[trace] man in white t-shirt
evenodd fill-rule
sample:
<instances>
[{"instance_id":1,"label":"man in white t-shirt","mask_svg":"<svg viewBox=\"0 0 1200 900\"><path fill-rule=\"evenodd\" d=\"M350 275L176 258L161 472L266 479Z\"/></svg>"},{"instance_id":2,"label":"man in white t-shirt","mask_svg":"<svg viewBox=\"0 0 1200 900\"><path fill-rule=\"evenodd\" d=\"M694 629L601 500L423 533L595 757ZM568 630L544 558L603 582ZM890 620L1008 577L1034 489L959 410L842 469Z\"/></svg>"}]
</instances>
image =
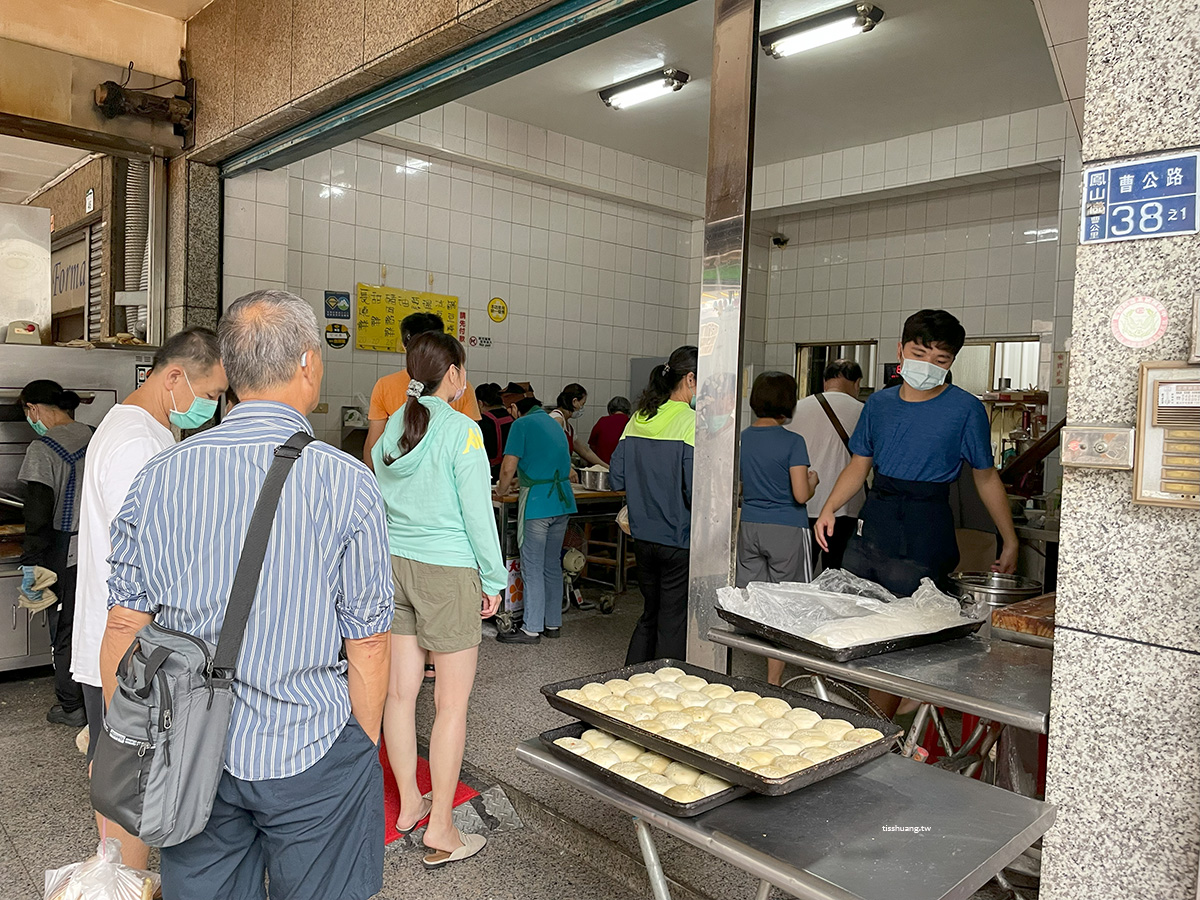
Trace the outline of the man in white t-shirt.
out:
<instances>
[{"instance_id":1,"label":"man in white t-shirt","mask_svg":"<svg viewBox=\"0 0 1200 900\"><path fill-rule=\"evenodd\" d=\"M846 443L854 431L864 404L857 399L863 375L861 366L853 360L837 360L828 364L824 372L823 393L802 398L796 406L792 421L786 427L804 437L810 460L810 471L819 472L820 482L813 497L808 504L808 510L818 512L822 509L841 473L852 457ZM819 561L822 568L841 568L843 552L856 531L858 514L865 500L865 493L860 490L850 501L836 512L835 530L828 552L820 550L814 542L814 573ZM816 522L815 517L810 517L810 530Z\"/></svg>"},{"instance_id":2,"label":"man in white t-shirt","mask_svg":"<svg viewBox=\"0 0 1200 900\"><path fill-rule=\"evenodd\" d=\"M107 413L90 441L81 494L78 576L72 650L71 674L83 688L90 735L87 759L89 763L103 722L104 704L101 686L100 647L108 619L110 525L123 506L133 480L150 459L176 442L171 426L192 430L210 420L227 385L215 333L205 328L189 328L167 339L154 358L152 369L142 386ZM121 840L124 864L145 870L148 852L145 845L109 821L108 834Z\"/></svg>"}]
</instances>

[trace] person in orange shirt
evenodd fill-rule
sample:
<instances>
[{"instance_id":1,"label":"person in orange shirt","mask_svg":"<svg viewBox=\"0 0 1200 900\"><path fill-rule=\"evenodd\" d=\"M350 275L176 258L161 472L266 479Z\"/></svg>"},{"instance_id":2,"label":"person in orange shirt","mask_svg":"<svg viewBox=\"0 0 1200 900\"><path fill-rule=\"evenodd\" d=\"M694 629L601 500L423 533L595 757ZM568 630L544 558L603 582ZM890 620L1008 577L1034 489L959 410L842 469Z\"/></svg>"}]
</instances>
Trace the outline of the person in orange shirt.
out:
<instances>
[{"instance_id":1,"label":"person in orange shirt","mask_svg":"<svg viewBox=\"0 0 1200 900\"><path fill-rule=\"evenodd\" d=\"M379 379L372 390L368 419L368 430L364 445L363 461L374 472L371 449L382 435L387 422L391 415L404 407L407 397L407 390L411 379L405 367L396 372ZM417 335L429 332L445 332L444 320L436 313L414 313L402 319L401 326L402 341L405 346ZM453 409L466 415L477 423L482 417L472 385L468 382L463 395L451 405Z\"/></svg>"}]
</instances>

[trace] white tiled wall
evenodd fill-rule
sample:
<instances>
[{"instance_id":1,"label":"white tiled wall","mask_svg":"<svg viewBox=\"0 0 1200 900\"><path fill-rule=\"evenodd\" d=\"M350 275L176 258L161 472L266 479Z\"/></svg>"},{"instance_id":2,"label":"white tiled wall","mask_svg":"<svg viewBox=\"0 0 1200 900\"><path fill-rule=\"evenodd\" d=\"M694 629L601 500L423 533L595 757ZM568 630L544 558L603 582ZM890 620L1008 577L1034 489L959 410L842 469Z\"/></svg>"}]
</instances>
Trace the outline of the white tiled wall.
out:
<instances>
[{"instance_id":1,"label":"white tiled wall","mask_svg":"<svg viewBox=\"0 0 1200 900\"><path fill-rule=\"evenodd\" d=\"M786 248L772 250L768 337L773 347L791 345L790 357L797 342L886 339L880 353L881 362L894 360L894 343L905 317L921 308L944 308L959 316L970 335L981 337L1048 335L1053 333L1058 269L1059 178L1050 175L972 188L958 188L915 197L869 203L775 219L774 229L790 238Z\"/></svg>"},{"instance_id":2,"label":"white tiled wall","mask_svg":"<svg viewBox=\"0 0 1200 900\"><path fill-rule=\"evenodd\" d=\"M836 340L881 340L880 361L891 361L902 318L924 306L941 306L959 314L970 334L979 336L1036 335L1042 339L1040 386L1050 388L1050 421L1065 415L1066 391L1049 385L1053 350L1069 350L1080 198L1081 153L1068 104L1061 104L756 168L754 176L755 227L796 232L787 250L771 250L772 275L766 351L767 366L793 367L796 342ZM1056 174L1014 181L1011 169L1033 165L1056 168ZM911 196L882 200L867 196L891 190ZM945 180L973 185L945 189ZM1038 229L1026 228L1034 214Z\"/></svg>"},{"instance_id":3,"label":"white tiled wall","mask_svg":"<svg viewBox=\"0 0 1200 900\"><path fill-rule=\"evenodd\" d=\"M428 148L437 148L525 171L535 176L543 175L636 201L666 207L689 217L703 216L704 173L695 173L479 110L454 102L383 130L381 134L419 143Z\"/></svg>"},{"instance_id":4,"label":"white tiled wall","mask_svg":"<svg viewBox=\"0 0 1200 900\"><path fill-rule=\"evenodd\" d=\"M472 382L531 380L543 400L551 403L563 385L578 380L590 390L589 408L579 427L589 428L611 395L628 393L628 358L667 354L687 333L692 265L692 221L463 165L358 140L277 172L252 174L226 182L224 295L227 302L254 288L285 287L308 299L321 317L325 289L353 292L358 281L456 295L469 314L469 335L491 337L491 348L469 348L468 367ZM313 416L320 436L336 443L340 438L340 407L368 395L376 379L403 366L403 356L347 348L326 350L326 417ZM511 314L501 325L491 322L484 309L495 295L507 300Z\"/></svg>"},{"instance_id":5,"label":"white tiled wall","mask_svg":"<svg viewBox=\"0 0 1200 900\"><path fill-rule=\"evenodd\" d=\"M761 210L820 201L841 201L854 195L957 178L984 181L1009 178L1003 170L1040 163L1061 161L1064 172L1080 172L1080 148L1067 103L958 125L754 168L754 209Z\"/></svg>"},{"instance_id":6,"label":"white tiled wall","mask_svg":"<svg viewBox=\"0 0 1200 900\"><path fill-rule=\"evenodd\" d=\"M473 381L529 378L546 401L567 381L580 380L592 391L586 428L612 393L627 393L627 358L664 354L696 333L703 234L703 176L452 103L281 171L246 176L226 183L225 302L255 287L289 287L321 308L324 289L352 290L359 281L456 294L470 313L470 334L492 338L492 347L470 350ZM754 209L759 256L751 259L746 358L750 365L792 368L797 341L880 339L884 361L905 314L928 304L960 313L971 335L1041 335L1043 371L1048 373L1052 349L1068 348L1078 212L1079 151L1065 104L755 168ZM338 439L339 409L403 363L403 356L346 349L328 352L328 420L314 417L327 440ZM934 191L948 177L974 185L884 201L867 195L883 190ZM1010 168L1034 164L1059 167L1063 173L1013 182ZM492 295L509 300L510 318L497 326L483 312ZM770 231L789 233L788 249L765 249ZM1052 391L1052 414L1065 407L1065 391Z\"/></svg>"}]
</instances>

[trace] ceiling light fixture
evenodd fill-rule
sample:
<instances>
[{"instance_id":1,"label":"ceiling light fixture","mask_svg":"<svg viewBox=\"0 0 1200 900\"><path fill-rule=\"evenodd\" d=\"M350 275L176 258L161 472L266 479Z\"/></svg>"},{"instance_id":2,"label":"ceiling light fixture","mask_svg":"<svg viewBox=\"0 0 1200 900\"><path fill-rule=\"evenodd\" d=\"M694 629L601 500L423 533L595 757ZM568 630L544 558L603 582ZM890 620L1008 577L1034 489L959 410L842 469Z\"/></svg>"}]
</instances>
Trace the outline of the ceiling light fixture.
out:
<instances>
[{"instance_id":1,"label":"ceiling light fixture","mask_svg":"<svg viewBox=\"0 0 1200 900\"><path fill-rule=\"evenodd\" d=\"M760 34L760 41L765 52L778 59L844 39L873 29L884 16L883 10L869 4L860 3L837 8L802 19Z\"/></svg>"},{"instance_id":2,"label":"ceiling light fixture","mask_svg":"<svg viewBox=\"0 0 1200 900\"><path fill-rule=\"evenodd\" d=\"M651 99L680 90L690 79L689 74L673 68L665 68L644 74L598 91L600 99L609 107L615 109L624 109Z\"/></svg>"}]
</instances>

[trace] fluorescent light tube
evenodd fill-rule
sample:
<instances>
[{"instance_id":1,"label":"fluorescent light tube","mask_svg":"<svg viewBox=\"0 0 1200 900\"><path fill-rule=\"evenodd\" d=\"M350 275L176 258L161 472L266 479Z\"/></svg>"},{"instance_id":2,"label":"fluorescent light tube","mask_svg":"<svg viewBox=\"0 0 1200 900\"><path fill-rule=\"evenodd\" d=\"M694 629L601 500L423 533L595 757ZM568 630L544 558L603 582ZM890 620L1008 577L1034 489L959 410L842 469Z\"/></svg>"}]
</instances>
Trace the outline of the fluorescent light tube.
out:
<instances>
[{"instance_id":1,"label":"fluorescent light tube","mask_svg":"<svg viewBox=\"0 0 1200 900\"><path fill-rule=\"evenodd\" d=\"M867 4L857 4L831 10L785 25L762 34L760 38L764 50L776 58L781 58L845 39L871 30L883 17L883 11Z\"/></svg>"},{"instance_id":2,"label":"fluorescent light tube","mask_svg":"<svg viewBox=\"0 0 1200 900\"><path fill-rule=\"evenodd\" d=\"M690 80L687 73L668 68L647 73L609 87L597 92L605 104L614 109L623 109L679 90Z\"/></svg>"}]
</instances>

